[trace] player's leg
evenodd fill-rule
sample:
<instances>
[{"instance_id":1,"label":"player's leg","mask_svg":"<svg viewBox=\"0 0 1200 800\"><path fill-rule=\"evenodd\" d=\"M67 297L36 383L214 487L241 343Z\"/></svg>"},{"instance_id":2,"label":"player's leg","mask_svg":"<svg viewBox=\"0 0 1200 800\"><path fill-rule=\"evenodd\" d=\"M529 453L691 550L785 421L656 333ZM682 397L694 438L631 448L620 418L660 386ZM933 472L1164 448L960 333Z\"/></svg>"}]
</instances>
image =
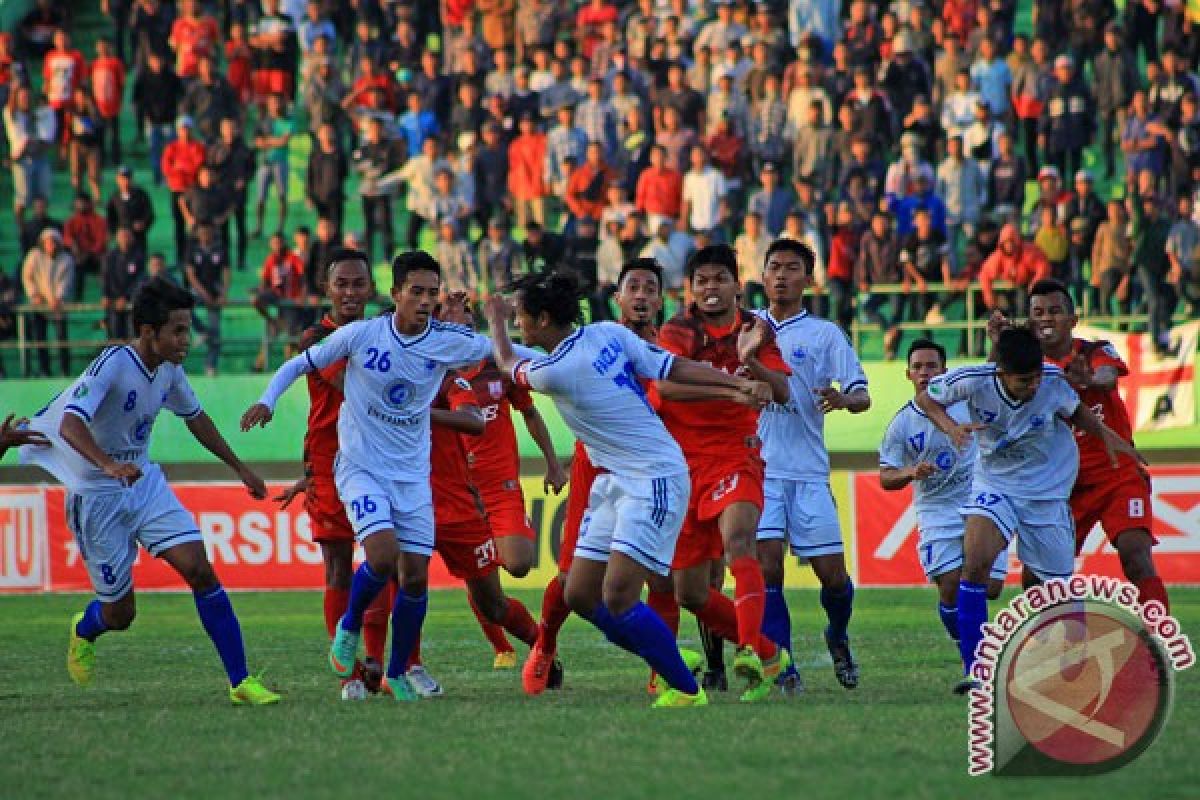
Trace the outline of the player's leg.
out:
<instances>
[{"instance_id":1,"label":"player's leg","mask_svg":"<svg viewBox=\"0 0 1200 800\"><path fill-rule=\"evenodd\" d=\"M764 482L764 503L756 534L756 552L764 580L764 612L762 630L766 636L791 655L792 647L791 619L784 592L786 544L789 526L789 508L795 495L796 483L771 479ZM785 678L784 689L793 693L801 690L798 673L794 665L786 671L791 678Z\"/></svg>"},{"instance_id":2,"label":"player's leg","mask_svg":"<svg viewBox=\"0 0 1200 800\"><path fill-rule=\"evenodd\" d=\"M404 549L406 545L402 544L396 562L398 589L392 612L392 629L391 650L385 674L385 690L397 700L406 701L417 700L417 695L405 677L411 656L419 641L428 606L428 572L429 554Z\"/></svg>"},{"instance_id":3,"label":"player's leg","mask_svg":"<svg viewBox=\"0 0 1200 800\"><path fill-rule=\"evenodd\" d=\"M488 524L494 539L500 563L514 577L521 578L528 574L536 558L536 534L526 514L523 493L518 489L514 491L493 492L485 500Z\"/></svg>"},{"instance_id":4,"label":"player's leg","mask_svg":"<svg viewBox=\"0 0 1200 800\"><path fill-rule=\"evenodd\" d=\"M472 578L467 581L467 587L472 603L487 620L531 647L535 644L537 637L537 625L521 600L507 596L502 589L498 572L493 570L484 575Z\"/></svg>"},{"instance_id":5,"label":"player's leg","mask_svg":"<svg viewBox=\"0 0 1200 800\"><path fill-rule=\"evenodd\" d=\"M1139 602L1143 605L1151 601L1157 601L1169 612L1170 608L1167 592L1162 580L1158 575L1153 561L1152 550L1154 539L1149 531L1143 528L1133 528L1121 532L1115 539L1114 545L1118 553L1124 573L1129 581L1138 588Z\"/></svg>"},{"instance_id":6,"label":"player's leg","mask_svg":"<svg viewBox=\"0 0 1200 800\"><path fill-rule=\"evenodd\" d=\"M85 609L74 616L71 621L67 660L68 674L77 685L84 686L89 685L94 675L95 661L94 641L107 631L122 631L129 628L136 614L135 592L131 587L124 595L112 601L104 602L97 598L92 600Z\"/></svg>"},{"instance_id":7,"label":"player's leg","mask_svg":"<svg viewBox=\"0 0 1200 800\"><path fill-rule=\"evenodd\" d=\"M486 613L480 608L474 594L468 590L467 596L470 607L482 632L494 651L493 669L509 669L515 667L516 661L516 654L503 627L490 619Z\"/></svg>"},{"instance_id":8,"label":"player's leg","mask_svg":"<svg viewBox=\"0 0 1200 800\"><path fill-rule=\"evenodd\" d=\"M728 683L724 660L725 639L711 629L697 618L697 625L706 663L702 684L706 690L713 689L721 691L728 691ZM724 560L713 561L710 573L710 585L718 591L722 591L725 577L726 567Z\"/></svg>"},{"instance_id":9,"label":"player's leg","mask_svg":"<svg viewBox=\"0 0 1200 800\"><path fill-rule=\"evenodd\" d=\"M972 513L973 507L967 507L963 551L963 565L957 595L960 654L962 658L965 676L970 676L977 646L982 637L981 629L987 619L988 585L990 571L998 556L1006 547L1011 535L1004 535L1009 526L1001 527L1008 515L994 513L1000 503L994 503L990 513ZM970 687L960 683L964 691Z\"/></svg>"},{"instance_id":10,"label":"player's leg","mask_svg":"<svg viewBox=\"0 0 1200 800\"><path fill-rule=\"evenodd\" d=\"M958 590L961 579L961 568L950 569L935 576L933 579L939 595L938 610L939 619L950 637L957 645L960 636L958 626Z\"/></svg>"},{"instance_id":11,"label":"player's leg","mask_svg":"<svg viewBox=\"0 0 1200 800\"><path fill-rule=\"evenodd\" d=\"M651 573L647 579L647 587L646 604L661 618L673 635L678 635L680 615L679 606L675 598L674 587L670 575L664 576ZM651 672L647 688L650 693L658 693L658 683L655 673Z\"/></svg>"},{"instance_id":12,"label":"player's leg","mask_svg":"<svg viewBox=\"0 0 1200 800\"><path fill-rule=\"evenodd\" d=\"M521 535L513 534L496 536L495 540L499 558L505 569L512 576L518 578L525 577L531 569L535 560L536 550L535 542Z\"/></svg>"},{"instance_id":13,"label":"player's leg","mask_svg":"<svg viewBox=\"0 0 1200 800\"><path fill-rule=\"evenodd\" d=\"M329 638L333 637L338 622L345 613L349 601L353 568L353 539L336 541L328 540L319 542L324 566L325 583L323 597L324 618Z\"/></svg>"}]
</instances>

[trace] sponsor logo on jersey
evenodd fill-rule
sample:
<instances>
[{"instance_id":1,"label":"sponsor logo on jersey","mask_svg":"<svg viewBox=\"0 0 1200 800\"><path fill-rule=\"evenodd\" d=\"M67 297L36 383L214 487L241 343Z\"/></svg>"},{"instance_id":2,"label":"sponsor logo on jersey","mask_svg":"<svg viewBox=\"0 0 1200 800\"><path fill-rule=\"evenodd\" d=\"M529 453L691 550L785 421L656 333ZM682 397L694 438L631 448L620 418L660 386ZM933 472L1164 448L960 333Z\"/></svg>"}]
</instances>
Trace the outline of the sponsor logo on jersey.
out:
<instances>
[{"instance_id":1,"label":"sponsor logo on jersey","mask_svg":"<svg viewBox=\"0 0 1200 800\"><path fill-rule=\"evenodd\" d=\"M413 394L413 389L411 385L408 381L401 379L392 382L384 389L383 394L384 403L390 408L394 410L402 410Z\"/></svg>"}]
</instances>

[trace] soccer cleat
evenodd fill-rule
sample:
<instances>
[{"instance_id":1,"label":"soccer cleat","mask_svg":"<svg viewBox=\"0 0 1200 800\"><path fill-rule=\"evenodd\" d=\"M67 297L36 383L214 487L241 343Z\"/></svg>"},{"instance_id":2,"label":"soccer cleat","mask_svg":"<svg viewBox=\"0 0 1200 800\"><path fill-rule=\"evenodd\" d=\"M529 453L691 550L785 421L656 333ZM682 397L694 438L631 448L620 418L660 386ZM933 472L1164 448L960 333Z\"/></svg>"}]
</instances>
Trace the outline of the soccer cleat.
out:
<instances>
[{"instance_id":1,"label":"soccer cleat","mask_svg":"<svg viewBox=\"0 0 1200 800\"><path fill-rule=\"evenodd\" d=\"M695 677L699 678L704 668L704 657L698 652L680 647L679 652L682 659L689 670ZM669 688L665 681L657 673L652 673L651 680L647 687L648 694L656 695L661 694Z\"/></svg>"},{"instance_id":2,"label":"soccer cleat","mask_svg":"<svg viewBox=\"0 0 1200 800\"><path fill-rule=\"evenodd\" d=\"M554 658L551 666L546 688L553 690L559 690L563 688L564 674L564 669L562 663L558 658Z\"/></svg>"},{"instance_id":3,"label":"soccer cleat","mask_svg":"<svg viewBox=\"0 0 1200 800\"><path fill-rule=\"evenodd\" d=\"M383 678L383 668L380 662L368 656L362 663L359 672L362 681L367 692L371 694L376 694L380 692Z\"/></svg>"},{"instance_id":4,"label":"soccer cleat","mask_svg":"<svg viewBox=\"0 0 1200 800\"><path fill-rule=\"evenodd\" d=\"M707 691L717 691L724 692L728 691L728 677L726 671L722 670L706 670L703 674L700 681L702 687Z\"/></svg>"},{"instance_id":5,"label":"soccer cleat","mask_svg":"<svg viewBox=\"0 0 1200 800\"><path fill-rule=\"evenodd\" d=\"M360 635L356 632L345 631L340 622L336 628L336 632L329 651L329 663L334 673L343 678L350 677L353 673L357 659L356 657Z\"/></svg>"},{"instance_id":6,"label":"soccer cleat","mask_svg":"<svg viewBox=\"0 0 1200 800\"><path fill-rule=\"evenodd\" d=\"M853 689L857 687L859 680L859 667L853 656L848 640L833 642L826 628L825 635L826 644L833 662L835 675L839 683L846 689Z\"/></svg>"},{"instance_id":7,"label":"soccer cleat","mask_svg":"<svg viewBox=\"0 0 1200 800\"><path fill-rule=\"evenodd\" d=\"M739 698L742 703L750 703L759 702L769 697L772 687L791 665L791 657L788 651L782 648L778 648L775 656L763 664L763 679L756 685L748 687Z\"/></svg>"},{"instance_id":8,"label":"soccer cleat","mask_svg":"<svg viewBox=\"0 0 1200 800\"><path fill-rule=\"evenodd\" d=\"M556 662L555 653L545 651L536 643L530 650L522 670L522 685L525 693L534 696L541 694L548 687L553 666Z\"/></svg>"},{"instance_id":9,"label":"soccer cleat","mask_svg":"<svg viewBox=\"0 0 1200 800\"><path fill-rule=\"evenodd\" d=\"M401 676L396 678L385 677L381 685L381 694L389 697L398 702L416 702L420 696L416 693L406 677Z\"/></svg>"},{"instance_id":10,"label":"soccer cleat","mask_svg":"<svg viewBox=\"0 0 1200 800\"><path fill-rule=\"evenodd\" d=\"M517 655L515 651L509 650L510 651L497 652L494 657L493 666L493 670L511 670L517 668Z\"/></svg>"},{"instance_id":11,"label":"soccer cleat","mask_svg":"<svg viewBox=\"0 0 1200 800\"><path fill-rule=\"evenodd\" d=\"M688 694L674 688L669 688L658 697L652 705L652 708L680 708L706 706L710 703L704 688L699 688L696 694Z\"/></svg>"},{"instance_id":12,"label":"soccer cleat","mask_svg":"<svg viewBox=\"0 0 1200 800\"><path fill-rule=\"evenodd\" d=\"M78 636L76 632L77 626L84 616L84 612L79 612L71 619L68 650L66 664L68 673L73 682L80 686L88 686L93 678L95 663L95 650L94 643Z\"/></svg>"},{"instance_id":13,"label":"soccer cleat","mask_svg":"<svg viewBox=\"0 0 1200 800\"><path fill-rule=\"evenodd\" d=\"M953 691L955 695L963 696L969 694L972 690L982 688L982 685L979 681L969 677L965 677L954 686Z\"/></svg>"},{"instance_id":14,"label":"soccer cleat","mask_svg":"<svg viewBox=\"0 0 1200 800\"><path fill-rule=\"evenodd\" d=\"M734 674L746 682L746 691L750 691L762 683L766 679L763 662L751 646L744 646L739 649L734 657L733 668Z\"/></svg>"},{"instance_id":15,"label":"soccer cleat","mask_svg":"<svg viewBox=\"0 0 1200 800\"><path fill-rule=\"evenodd\" d=\"M263 685L259 676L249 675L241 683L229 690L231 702L236 706L250 705L257 706L275 704L279 703L281 699L280 695L268 689Z\"/></svg>"},{"instance_id":16,"label":"soccer cleat","mask_svg":"<svg viewBox=\"0 0 1200 800\"><path fill-rule=\"evenodd\" d=\"M355 678L341 682L341 700L358 701L365 700L369 694L363 680Z\"/></svg>"},{"instance_id":17,"label":"soccer cleat","mask_svg":"<svg viewBox=\"0 0 1200 800\"><path fill-rule=\"evenodd\" d=\"M405 676L413 691L422 698L431 698L444 696L445 692L442 685L420 664L410 667Z\"/></svg>"}]
</instances>

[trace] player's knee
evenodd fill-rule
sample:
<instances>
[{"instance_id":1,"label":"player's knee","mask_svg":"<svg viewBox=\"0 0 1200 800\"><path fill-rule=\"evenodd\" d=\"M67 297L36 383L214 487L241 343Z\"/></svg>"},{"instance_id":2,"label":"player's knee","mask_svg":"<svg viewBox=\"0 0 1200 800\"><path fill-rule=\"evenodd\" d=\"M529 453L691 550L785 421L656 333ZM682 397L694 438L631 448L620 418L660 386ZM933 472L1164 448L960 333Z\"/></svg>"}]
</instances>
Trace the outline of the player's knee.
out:
<instances>
[{"instance_id":1,"label":"player's knee","mask_svg":"<svg viewBox=\"0 0 1200 800\"><path fill-rule=\"evenodd\" d=\"M585 618L590 618L600 600L591 592L567 584L564 593L564 599L571 610L575 613Z\"/></svg>"},{"instance_id":2,"label":"player's knee","mask_svg":"<svg viewBox=\"0 0 1200 800\"><path fill-rule=\"evenodd\" d=\"M775 559L761 559L760 557L759 561L762 571L764 582L767 586L779 586L783 584L784 578L784 567L782 562Z\"/></svg>"},{"instance_id":3,"label":"player's knee","mask_svg":"<svg viewBox=\"0 0 1200 800\"><path fill-rule=\"evenodd\" d=\"M709 588L706 584L702 586L682 583L676 585L676 599L679 605L693 613L699 612L707 603L709 594Z\"/></svg>"},{"instance_id":4,"label":"player's knee","mask_svg":"<svg viewBox=\"0 0 1200 800\"><path fill-rule=\"evenodd\" d=\"M1137 583L1156 574L1152 557L1152 541L1149 534L1139 531L1121 534L1116 543L1116 547L1125 575L1130 582Z\"/></svg>"},{"instance_id":5,"label":"player's knee","mask_svg":"<svg viewBox=\"0 0 1200 800\"><path fill-rule=\"evenodd\" d=\"M755 534L752 530L735 530L726 538L725 545L726 554L731 562L742 557L748 557L757 558Z\"/></svg>"},{"instance_id":6,"label":"player's knee","mask_svg":"<svg viewBox=\"0 0 1200 800\"><path fill-rule=\"evenodd\" d=\"M505 570L514 578L522 578L528 575L532 568L532 560L519 558L504 561Z\"/></svg>"},{"instance_id":7,"label":"player's knee","mask_svg":"<svg viewBox=\"0 0 1200 800\"><path fill-rule=\"evenodd\" d=\"M199 559L180 566L179 571L181 576L192 590L194 592L205 592L213 590L219 586L219 581L210 563L205 559Z\"/></svg>"},{"instance_id":8,"label":"player's knee","mask_svg":"<svg viewBox=\"0 0 1200 800\"><path fill-rule=\"evenodd\" d=\"M400 589L406 594L411 597L419 597L427 593L428 585L428 580L427 573L422 572L420 573L412 572L400 576L398 582Z\"/></svg>"}]
</instances>

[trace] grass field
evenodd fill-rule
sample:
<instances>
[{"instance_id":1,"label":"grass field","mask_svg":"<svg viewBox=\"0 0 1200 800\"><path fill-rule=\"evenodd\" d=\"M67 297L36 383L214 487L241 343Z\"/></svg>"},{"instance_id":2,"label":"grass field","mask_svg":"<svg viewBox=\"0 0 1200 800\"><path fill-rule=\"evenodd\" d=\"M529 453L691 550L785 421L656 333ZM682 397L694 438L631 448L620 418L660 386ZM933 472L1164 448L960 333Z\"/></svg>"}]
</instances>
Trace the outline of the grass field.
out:
<instances>
[{"instance_id":1,"label":"grass field","mask_svg":"<svg viewBox=\"0 0 1200 800\"><path fill-rule=\"evenodd\" d=\"M848 693L836 684L819 636L819 606L814 591L791 594L799 660L809 689L803 697L741 707L733 693L717 696L708 710L651 712L642 667L576 618L567 623L560 647L567 668L565 690L530 699L521 694L517 673L491 671L491 657L460 592L437 593L432 599L424 649L426 663L447 687L448 697L400 707L378 698L354 704L341 701L326 666L319 593L238 594L234 599L245 631L252 668L266 667L266 681L287 693L282 706L256 709L232 709L225 700L220 669L186 595L144 595L134 631L101 639L96 683L85 691L71 685L63 667L67 619L85 601L79 595L0 598L0 725L0 796L18 798L244 797L583 798L801 797L876 798L1195 798L1200 792L1200 763L1193 757L1200 740L1200 670L1179 674L1174 712L1161 738L1142 758L1119 772L1084 780L968 778L965 773L965 707L948 689L956 677L955 652L935 618L932 591L860 591L852 629L864 675L859 689ZM1200 590L1175 590L1172 603L1185 631L1200 632ZM693 622L685 615L681 640L695 639ZM536 608L538 596L519 592L522 600Z\"/></svg>"}]
</instances>

